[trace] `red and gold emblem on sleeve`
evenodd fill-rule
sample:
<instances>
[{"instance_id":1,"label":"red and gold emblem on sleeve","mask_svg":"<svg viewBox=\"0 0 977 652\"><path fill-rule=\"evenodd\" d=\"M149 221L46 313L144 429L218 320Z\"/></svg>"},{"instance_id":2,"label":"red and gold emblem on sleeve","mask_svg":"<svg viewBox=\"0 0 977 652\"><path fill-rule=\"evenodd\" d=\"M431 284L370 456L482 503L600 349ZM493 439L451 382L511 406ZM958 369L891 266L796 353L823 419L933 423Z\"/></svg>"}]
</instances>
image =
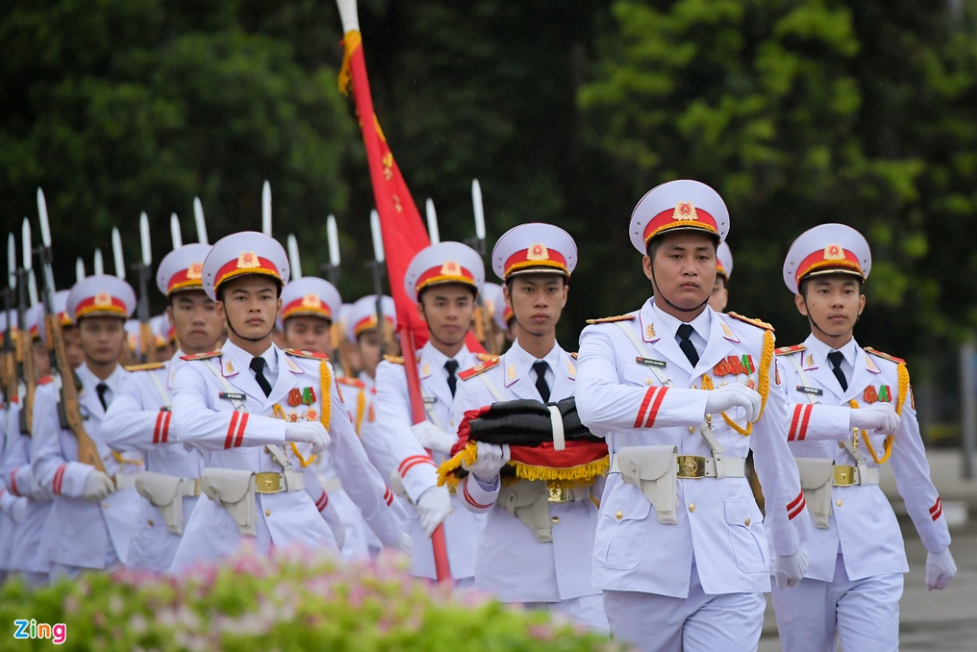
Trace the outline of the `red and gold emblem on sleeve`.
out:
<instances>
[{"instance_id":1,"label":"red and gold emblem on sleeve","mask_svg":"<svg viewBox=\"0 0 977 652\"><path fill-rule=\"evenodd\" d=\"M697 212L691 201L684 200L677 203L672 216L672 220L690 221L694 221L698 219Z\"/></svg>"},{"instance_id":2,"label":"red and gold emblem on sleeve","mask_svg":"<svg viewBox=\"0 0 977 652\"><path fill-rule=\"evenodd\" d=\"M834 260L844 260L845 256L843 248L837 244L830 244L825 247L823 256L825 260L831 261Z\"/></svg>"},{"instance_id":3,"label":"red and gold emblem on sleeve","mask_svg":"<svg viewBox=\"0 0 977 652\"><path fill-rule=\"evenodd\" d=\"M537 243L530 246L527 250L526 259L529 261L534 261L549 260L549 254L547 248L541 243Z\"/></svg>"},{"instance_id":4,"label":"red and gold emblem on sleeve","mask_svg":"<svg viewBox=\"0 0 977 652\"><path fill-rule=\"evenodd\" d=\"M258 256L252 251L244 251L238 256L237 267L239 269L248 269L260 267Z\"/></svg>"}]
</instances>

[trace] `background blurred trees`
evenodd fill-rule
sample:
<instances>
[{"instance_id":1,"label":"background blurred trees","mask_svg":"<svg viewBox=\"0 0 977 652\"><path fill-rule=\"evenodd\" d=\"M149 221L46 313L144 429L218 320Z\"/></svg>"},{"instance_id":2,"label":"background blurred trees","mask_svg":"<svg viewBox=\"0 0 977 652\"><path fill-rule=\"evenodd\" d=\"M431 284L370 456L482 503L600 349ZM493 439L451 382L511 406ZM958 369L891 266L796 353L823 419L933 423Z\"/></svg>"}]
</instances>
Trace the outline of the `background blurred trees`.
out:
<instances>
[{"instance_id":1,"label":"background blurred trees","mask_svg":"<svg viewBox=\"0 0 977 652\"><path fill-rule=\"evenodd\" d=\"M861 229L871 242L875 259L861 340L921 362L977 324L976 256L971 239L977 230L977 31L973 2L964 16L950 16L946 3L903 0L712 0L581 2L474 0L469 2L360 0L364 46L379 118L418 203L435 198L445 240L471 237L470 179L482 181L491 244L506 228L523 221L551 221L571 231L582 254L564 324L564 344L571 347L584 318L634 309L650 292L625 233L630 211L643 192L671 178L694 177L714 185L730 204L735 265L730 308L775 322L782 344L800 340L806 332L781 281L782 258L795 235L818 222L840 221ZM371 251L366 219L373 199L352 108L336 89L341 32L333 3L313 0L252 1L126 0L9 0L0 13L0 192L4 231L18 228L23 215L34 216L34 188L44 186L55 225L61 283L71 282L74 258L106 245L111 225L120 225L131 257L137 252L135 218L142 209L152 216L156 258L168 250L168 213L177 211L192 242L191 197L202 197L212 240L234 230L260 227L260 189L263 178L272 180L276 236L297 233L307 274L324 258L324 216L336 212L343 238L344 271L340 289L348 299L371 289L363 264Z\"/></svg>"}]
</instances>

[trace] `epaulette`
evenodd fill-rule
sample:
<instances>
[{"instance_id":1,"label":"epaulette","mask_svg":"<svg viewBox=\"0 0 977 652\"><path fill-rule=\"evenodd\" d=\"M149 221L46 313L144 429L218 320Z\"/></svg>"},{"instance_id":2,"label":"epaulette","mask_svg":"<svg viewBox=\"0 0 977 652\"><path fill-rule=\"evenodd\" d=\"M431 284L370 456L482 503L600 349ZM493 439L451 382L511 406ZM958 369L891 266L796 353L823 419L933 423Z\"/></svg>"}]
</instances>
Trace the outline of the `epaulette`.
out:
<instances>
[{"instance_id":1,"label":"epaulette","mask_svg":"<svg viewBox=\"0 0 977 652\"><path fill-rule=\"evenodd\" d=\"M125 371L129 372L148 371L161 369L165 368L165 364L160 362L147 363L134 365L124 366Z\"/></svg>"},{"instance_id":2,"label":"epaulette","mask_svg":"<svg viewBox=\"0 0 977 652\"><path fill-rule=\"evenodd\" d=\"M458 373L458 378L464 381L469 379L483 372L496 366L500 363L500 358L494 358L496 359L484 362L483 361L471 368Z\"/></svg>"},{"instance_id":3,"label":"epaulette","mask_svg":"<svg viewBox=\"0 0 977 652\"><path fill-rule=\"evenodd\" d=\"M488 362L492 361L497 360L500 356L494 354L484 353L476 353L475 356L479 361L484 362Z\"/></svg>"},{"instance_id":4,"label":"epaulette","mask_svg":"<svg viewBox=\"0 0 977 652\"><path fill-rule=\"evenodd\" d=\"M775 330L772 325L759 319L749 318L738 314L734 312L728 312L727 315L735 319L752 325L759 328L773 332Z\"/></svg>"},{"instance_id":5,"label":"epaulette","mask_svg":"<svg viewBox=\"0 0 977 652\"><path fill-rule=\"evenodd\" d=\"M880 351L874 349L870 347L864 347L865 351L871 354L896 364L906 364L905 360Z\"/></svg>"},{"instance_id":6,"label":"epaulette","mask_svg":"<svg viewBox=\"0 0 977 652\"><path fill-rule=\"evenodd\" d=\"M578 357L578 352L570 352L569 354L575 361Z\"/></svg>"},{"instance_id":7,"label":"epaulette","mask_svg":"<svg viewBox=\"0 0 977 652\"><path fill-rule=\"evenodd\" d=\"M41 377L38 381L38 385L45 385L49 384L54 381L53 380L53 376L49 375Z\"/></svg>"},{"instance_id":8,"label":"epaulette","mask_svg":"<svg viewBox=\"0 0 977 652\"><path fill-rule=\"evenodd\" d=\"M208 352L181 356L181 359L185 361L203 360L221 356L221 351L219 350Z\"/></svg>"},{"instance_id":9,"label":"epaulette","mask_svg":"<svg viewBox=\"0 0 977 652\"><path fill-rule=\"evenodd\" d=\"M338 383L359 389L365 388L365 383L357 378L345 377L339 377L336 379Z\"/></svg>"},{"instance_id":10,"label":"epaulette","mask_svg":"<svg viewBox=\"0 0 977 652\"><path fill-rule=\"evenodd\" d=\"M806 346L803 344L796 345L779 347L775 349L775 355L779 356L792 354L806 350Z\"/></svg>"},{"instance_id":11,"label":"epaulette","mask_svg":"<svg viewBox=\"0 0 977 652\"><path fill-rule=\"evenodd\" d=\"M596 324L610 323L622 321L631 321L635 319L635 315L629 314L622 314L624 315L619 315L586 320L586 323L591 325Z\"/></svg>"},{"instance_id":12,"label":"epaulette","mask_svg":"<svg viewBox=\"0 0 977 652\"><path fill-rule=\"evenodd\" d=\"M385 361L395 364L404 365L404 358L401 356L397 356L386 354L383 357Z\"/></svg>"},{"instance_id":13,"label":"epaulette","mask_svg":"<svg viewBox=\"0 0 977 652\"><path fill-rule=\"evenodd\" d=\"M302 358L323 360L328 361L329 359L327 355L323 353L304 350L300 350L288 348L289 349L285 349L285 354Z\"/></svg>"}]
</instances>

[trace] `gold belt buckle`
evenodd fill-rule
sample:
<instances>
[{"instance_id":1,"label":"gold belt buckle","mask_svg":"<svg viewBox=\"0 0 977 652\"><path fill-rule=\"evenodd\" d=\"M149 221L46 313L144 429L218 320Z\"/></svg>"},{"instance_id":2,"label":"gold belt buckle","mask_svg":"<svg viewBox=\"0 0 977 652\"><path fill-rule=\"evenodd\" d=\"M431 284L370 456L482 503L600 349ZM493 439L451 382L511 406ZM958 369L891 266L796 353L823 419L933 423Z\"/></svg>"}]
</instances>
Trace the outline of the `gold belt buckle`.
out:
<instances>
[{"instance_id":1,"label":"gold belt buckle","mask_svg":"<svg viewBox=\"0 0 977 652\"><path fill-rule=\"evenodd\" d=\"M199 497L201 493L200 479L195 477L194 481L194 488L192 497Z\"/></svg>"},{"instance_id":2,"label":"gold belt buckle","mask_svg":"<svg viewBox=\"0 0 977 652\"><path fill-rule=\"evenodd\" d=\"M566 503L572 501L572 492L567 488L549 485L548 488L548 502L553 503Z\"/></svg>"},{"instance_id":3,"label":"gold belt buckle","mask_svg":"<svg viewBox=\"0 0 977 652\"><path fill-rule=\"evenodd\" d=\"M281 492L281 474L272 472L261 472L255 474L255 482L256 492L262 494L271 494Z\"/></svg>"},{"instance_id":4,"label":"gold belt buckle","mask_svg":"<svg viewBox=\"0 0 977 652\"><path fill-rule=\"evenodd\" d=\"M851 486L855 484L855 467L847 465L835 465L833 472L833 482L834 486Z\"/></svg>"},{"instance_id":5,"label":"gold belt buckle","mask_svg":"<svg viewBox=\"0 0 977 652\"><path fill-rule=\"evenodd\" d=\"M677 477L687 479L696 479L705 477L705 464L706 458L702 456L680 455L677 458L678 470Z\"/></svg>"}]
</instances>

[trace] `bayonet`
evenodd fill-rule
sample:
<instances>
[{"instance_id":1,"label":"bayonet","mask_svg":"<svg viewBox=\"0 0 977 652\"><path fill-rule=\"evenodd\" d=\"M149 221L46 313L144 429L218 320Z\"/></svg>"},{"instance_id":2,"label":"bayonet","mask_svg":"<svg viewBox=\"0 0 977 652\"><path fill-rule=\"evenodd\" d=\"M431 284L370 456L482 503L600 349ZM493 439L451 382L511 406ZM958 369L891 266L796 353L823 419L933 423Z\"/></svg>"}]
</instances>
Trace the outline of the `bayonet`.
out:
<instances>
[{"instance_id":1,"label":"bayonet","mask_svg":"<svg viewBox=\"0 0 977 652\"><path fill-rule=\"evenodd\" d=\"M328 280L335 286L338 281L340 266L340 252L339 245L338 230L335 216L331 214L327 216L327 241L329 256L329 262L325 267Z\"/></svg>"},{"instance_id":2,"label":"bayonet","mask_svg":"<svg viewBox=\"0 0 977 652\"><path fill-rule=\"evenodd\" d=\"M428 230L430 240L432 245L440 244L440 238L437 217L433 200L428 198L425 205Z\"/></svg>"},{"instance_id":3,"label":"bayonet","mask_svg":"<svg viewBox=\"0 0 977 652\"><path fill-rule=\"evenodd\" d=\"M265 179L262 190L262 233L268 237L272 237L272 223L271 200L271 194L270 183Z\"/></svg>"},{"instance_id":4,"label":"bayonet","mask_svg":"<svg viewBox=\"0 0 977 652\"><path fill-rule=\"evenodd\" d=\"M198 197L194 197L194 215L197 234L198 242L202 244L209 244L203 208L201 202Z\"/></svg>"},{"instance_id":5,"label":"bayonet","mask_svg":"<svg viewBox=\"0 0 977 652\"><path fill-rule=\"evenodd\" d=\"M141 357L143 362L156 363L156 348L151 321L149 303L149 285L152 268L151 247L148 217L146 213L141 212L139 224L140 229L141 261L137 267L139 290L139 296L137 304L137 315L139 322Z\"/></svg>"},{"instance_id":6,"label":"bayonet","mask_svg":"<svg viewBox=\"0 0 977 652\"><path fill-rule=\"evenodd\" d=\"M117 227L113 227L111 237L115 271L115 275L120 279L125 280L126 276L123 253L120 233Z\"/></svg>"},{"instance_id":7,"label":"bayonet","mask_svg":"<svg viewBox=\"0 0 977 652\"><path fill-rule=\"evenodd\" d=\"M297 240L294 234L289 234L287 238L287 249L289 258L291 278L296 279L302 278L301 267Z\"/></svg>"},{"instance_id":8,"label":"bayonet","mask_svg":"<svg viewBox=\"0 0 977 652\"><path fill-rule=\"evenodd\" d=\"M179 220L176 213L171 213L170 224L171 236L173 248L174 250L182 247L182 234Z\"/></svg>"},{"instance_id":9,"label":"bayonet","mask_svg":"<svg viewBox=\"0 0 977 652\"><path fill-rule=\"evenodd\" d=\"M96 247L94 254L94 258L93 265L95 275L104 275L104 266L102 253L100 248Z\"/></svg>"},{"instance_id":10,"label":"bayonet","mask_svg":"<svg viewBox=\"0 0 977 652\"><path fill-rule=\"evenodd\" d=\"M84 262L82 258L78 257L76 260L76 282L80 282L82 280L86 277L86 271Z\"/></svg>"}]
</instances>

